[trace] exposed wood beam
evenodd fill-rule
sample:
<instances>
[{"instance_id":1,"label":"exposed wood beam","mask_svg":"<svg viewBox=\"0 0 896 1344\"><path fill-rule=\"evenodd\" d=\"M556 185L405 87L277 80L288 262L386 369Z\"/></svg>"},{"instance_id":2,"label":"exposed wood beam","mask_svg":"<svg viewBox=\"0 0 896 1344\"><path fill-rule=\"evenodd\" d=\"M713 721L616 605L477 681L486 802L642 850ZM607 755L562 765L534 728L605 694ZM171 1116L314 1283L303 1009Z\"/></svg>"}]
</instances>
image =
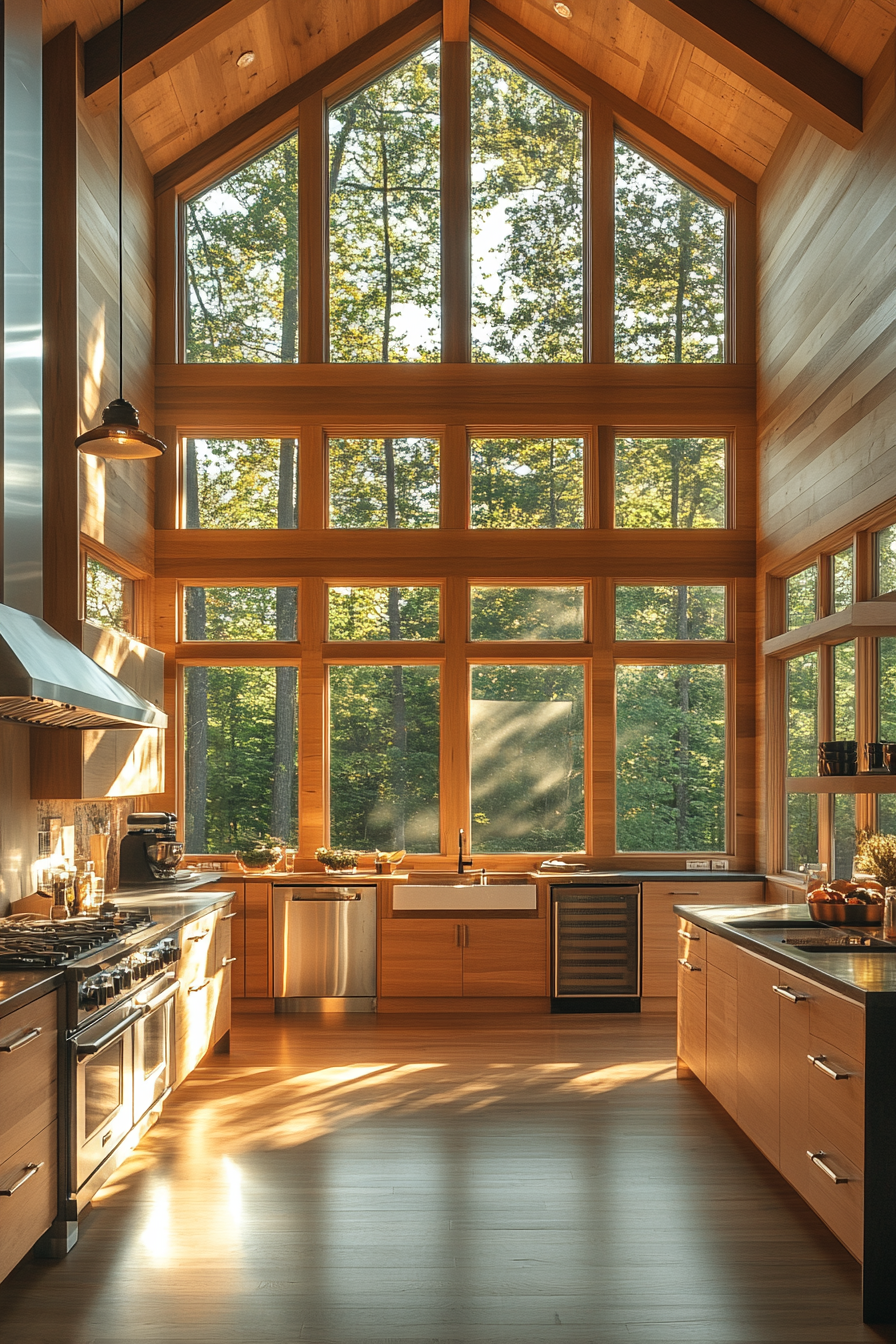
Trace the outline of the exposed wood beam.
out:
<instances>
[{"instance_id":1,"label":"exposed wood beam","mask_svg":"<svg viewBox=\"0 0 896 1344\"><path fill-rule=\"evenodd\" d=\"M441 0L416 0L413 4L284 88L160 171L155 178L155 192L157 196L172 187L177 188L237 146L251 142L263 134L268 126L277 126L293 112L297 120L299 103L353 73L363 71L394 45L408 39L414 32L435 20L441 11Z\"/></svg>"},{"instance_id":2,"label":"exposed wood beam","mask_svg":"<svg viewBox=\"0 0 896 1344\"><path fill-rule=\"evenodd\" d=\"M125 94L133 94L262 7L266 0L191 0L145 0L125 15L124 41ZM114 98L119 63L119 25L117 20L84 43L85 95L98 110Z\"/></svg>"},{"instance_id":3,"label":"exposed wood beam","mask_svg":"<svg viewBox=\"0 0 896 1344\"><path fill-rule=\"evenodd\" d=\"M632 1L662 24L837 143L851 149L862 133L863 79L750 0L647 0Z\"/></svg>"},{"instance_id":4,"label":"exposed wood beam","mask_svg":"<svg viewBox=\"0 0 896 1344\"><path fill-rule=\"evenodd\" d=\"M468 0L443 0L442 9L442 28L443 42L465 42L469 40L470 5Z\"/></svg>"}]
</instances>

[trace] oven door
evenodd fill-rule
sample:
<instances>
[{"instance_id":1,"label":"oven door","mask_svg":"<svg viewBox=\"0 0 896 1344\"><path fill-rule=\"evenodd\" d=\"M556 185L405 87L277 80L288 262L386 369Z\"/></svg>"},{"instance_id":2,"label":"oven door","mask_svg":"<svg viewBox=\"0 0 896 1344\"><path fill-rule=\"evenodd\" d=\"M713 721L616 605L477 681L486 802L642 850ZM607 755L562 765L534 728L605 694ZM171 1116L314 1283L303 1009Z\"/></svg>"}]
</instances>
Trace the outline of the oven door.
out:
<instances>
[{"instance_id":1,"label":"oven door","mask_svg":"<svg viewBox=\"0 0 896 1344\"><path fill-rule=\"evenodd\" d=\"M174 1080L174 1059L176 998L180 982L175 979L146 1001L141 998L137 1001L143 1008L143 1015L134 1025L134 1118L135 1124L169 1092Z\"/></svg>"},{"instance_id":2,"label":"oven door","mask_svg":"<svg viewBox=\"0 0 896 1344\"><path fill-rule=\"evenodd\" d=\"M72 1038L71 1045L74 1055L73 1126L76 1188L80 1189L129 1132L134 1124L133 1091L134 1028L145 1010L131 1003L111 1012L95 1025L86 1027Z\"/></svg>"}]
</instances>

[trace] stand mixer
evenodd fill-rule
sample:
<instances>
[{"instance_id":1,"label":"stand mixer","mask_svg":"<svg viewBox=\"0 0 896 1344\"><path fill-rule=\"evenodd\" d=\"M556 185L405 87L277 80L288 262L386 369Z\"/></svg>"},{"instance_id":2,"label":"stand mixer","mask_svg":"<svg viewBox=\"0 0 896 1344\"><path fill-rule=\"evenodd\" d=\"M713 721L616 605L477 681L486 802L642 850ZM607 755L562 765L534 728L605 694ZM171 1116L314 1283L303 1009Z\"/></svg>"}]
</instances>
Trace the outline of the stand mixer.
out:
<instances>
[{"instance_id":1,"label":"stand mixer","mask_svg":"<svg viewBox=\"0 0 896 1344\"><path fill-rule=\"evenodd\" d=\"M173 879L184 854L184 845L176 839L177 814L160 812L156 813L132 813L127 818L128 832L120 845L120 886L142 886L153 882Z\"/></svg>"}]
</instances>

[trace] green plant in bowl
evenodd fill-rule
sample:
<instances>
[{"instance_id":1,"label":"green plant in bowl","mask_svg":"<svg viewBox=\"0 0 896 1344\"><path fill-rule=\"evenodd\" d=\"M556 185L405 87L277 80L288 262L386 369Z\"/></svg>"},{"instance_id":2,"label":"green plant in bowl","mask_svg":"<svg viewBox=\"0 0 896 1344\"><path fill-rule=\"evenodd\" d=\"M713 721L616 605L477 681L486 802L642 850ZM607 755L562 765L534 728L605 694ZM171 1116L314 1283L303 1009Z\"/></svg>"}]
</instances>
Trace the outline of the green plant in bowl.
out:
<instances>
[{"instance_id":1,"label":"green plant in bowl","mask_svg":"<svg viewBox=\"0 0 896 1344\"><path fill-rule=\"evenodd\" d=\"M262 873L269 872L275 868L282 855L282 849L278 840L268 837L242 841L234 850L234 855L245 873Z\"/></svg>"},{"instance_id":2,"label":"green plant in bowl","mask_svg":"<svg viewBox=\"0 0 896 1344\"><path fill-rule=\"evenodd\" d=\"M315 852L315 859L324 865L330 872L341 872L354 871L356 867L359 851L347 848L329 847L320 847Z\"/></svg>"}]
</instances>

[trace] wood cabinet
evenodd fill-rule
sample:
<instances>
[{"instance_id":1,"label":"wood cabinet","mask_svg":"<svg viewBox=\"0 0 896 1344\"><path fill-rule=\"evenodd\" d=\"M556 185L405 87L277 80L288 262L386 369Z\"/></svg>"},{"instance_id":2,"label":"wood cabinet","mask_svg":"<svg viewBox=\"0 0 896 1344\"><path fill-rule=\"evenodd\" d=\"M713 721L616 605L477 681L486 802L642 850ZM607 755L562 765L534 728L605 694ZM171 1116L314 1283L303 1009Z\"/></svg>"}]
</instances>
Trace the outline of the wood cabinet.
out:
<instances>
[{"instance_id":1,"label":"wood cabinet","mask_svg":"<svg viewBox=\"0 0 896 1344\"><path fill-rule=\"evenodd\" d=\"M703 1081L761 1151L770 1159L856 1258L863 1259L866 1221L864 1174L866 1158L865 1013L860 1005L718 936L701 930L705 955L703 976L681 974L678 1034L680 1060L699 1078L701 1058L705 1061ZM690 982L705 979L704 995ZM688 953L692 963L701 954Z\"/></svg>"},{"instance_id":2,"label":"wood cabinet","mask_svg":"<svg viewBox=\"0 0 896 1344\"><path fill-rule=\"evenodd\" d=\"M0 1019L0 1192L0 1280L6 1275L52 1224L57 1210L57 995L52 993Z\"/></svg>"},{"instance_id":3,"label":"wood cabinet","mask_svg":"<svg viewBox=\"0 0 896 1344\"><path fill-rule=\"evenodd\" d=\"M179 987L177 996L175 1042L175 1085L179 1085L197 1065L211 1046L229 1030L231 969L224 959L229 955L231 921L222 918L232 912L225 908L208 912L180 930L181 956L178 966Z\"/></svg>"},{"instance_id":4,"label":"wood cabinet","mask_svg":"<svg viewBox=\"0 0 896 1344\"><path fill-rule=\"evenodd\" d=\"M685 873L680 881L645 881L642 886L642 998L672 998L676 995L678 978L677 965L677 931L679 922L673 908L675 904L751 904L764 901L764 880L689 880Z\"/></svg>"},{"instance_id":5,"label":"wood cabinet","mask_svg":"<svg viewBox=\"0 0 896 1344\"><path fill-rule=\"evenodd\" d=\"M380 971L379 994L383 997L462 998L538 997L547 995L546 970L546 923L543 919L451 918L394 918L380 921Z\"/></svg>"}]
</instances>

